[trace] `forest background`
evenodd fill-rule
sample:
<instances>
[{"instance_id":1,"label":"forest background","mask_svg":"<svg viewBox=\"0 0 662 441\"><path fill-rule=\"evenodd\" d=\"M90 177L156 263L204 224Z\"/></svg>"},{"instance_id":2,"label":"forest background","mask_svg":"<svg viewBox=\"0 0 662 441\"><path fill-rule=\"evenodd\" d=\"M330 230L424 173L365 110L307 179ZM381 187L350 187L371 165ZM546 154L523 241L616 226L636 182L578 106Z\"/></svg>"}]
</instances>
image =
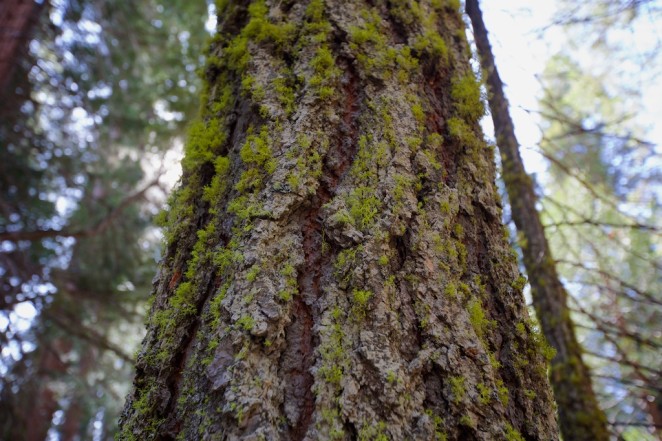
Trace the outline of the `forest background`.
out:
<instances>
[{"instance_id":1,"label":"forest background","mask_svg":"<svg viewBox=\"0 0 662 441\"><path fill-rule=\"evenodd\" d=\"M144 332L143 325L161 245L157 215L180 172L179 161L188 123L197 112L199 89L198 69L203 66L205 42L215 27L213 3L182 1L59 0L48 3L14 0L0 5L0 54L0 246L0 438L12 439L12 430L23 430L27 439L111 439L132 378L134 352ZM528 173L532 173L539 202L538 206L560 275L569 293L571 312L600 403L614 435L626 440L659 439L662 426L662 356L662 264L660 207L662 170L662 96L660 38L662 3L654 1L539 1L533 6L513 0L506 2L485 1L482 5L498 66L504 81ZM516 248L522 244L506 205L504 212ZM493 137L489 118L483 118L488 139Z\"/></svg>"}]
</instances>

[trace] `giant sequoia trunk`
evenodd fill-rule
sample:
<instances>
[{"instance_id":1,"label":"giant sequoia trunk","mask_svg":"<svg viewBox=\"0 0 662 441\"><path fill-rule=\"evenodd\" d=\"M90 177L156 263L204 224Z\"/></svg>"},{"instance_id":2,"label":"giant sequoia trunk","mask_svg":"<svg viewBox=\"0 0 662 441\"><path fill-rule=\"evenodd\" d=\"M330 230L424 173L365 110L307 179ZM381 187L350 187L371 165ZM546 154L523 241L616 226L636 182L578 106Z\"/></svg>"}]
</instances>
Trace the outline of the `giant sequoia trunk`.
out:
<instances>
[{"instance_id":1,"label":"giant sequoia trunk","mask_svg":"<svg viewBox=\"0 0 662 441\"><path fill-rule=\"evenodd\" d=\"M122 415L122 439L169 439L323 440L377 439L549 440L557 438L551 393L546 378L546 345L529 321L521 293L522 283L500 219L492 150L485 145L477 122L482 114L479 89L470 70L463 22L455 1L419 1L312 0L308 2L279 1L219 2L219 31L209 53L201 120L192 125L185 156L183 182L166 217L167 253L155 282L155 295L144 345L138 357L135 387Z\"/></svg>"},{"instance_id":2,"label":"giant sequoia trunk","mask_svg":"<svg viewBox=\"0 0 662 441\"><path fill-rule=\"evenodd\" d=\"M513 219L523 239L521 244L525 266L530 279L533 301L544 335L557 352L552 360L551 381L559 411L561 433L566 441L605 441L609 439L605 416L598 405L587 366L583 363L581 347L576 338L567 300L567 293L557 274L555 265L536 206L536 197L532 181L526 173L519 151L519 144L516 137L502 83L495 64L479 5L477 0L466 0L466 10L471 19L482 68L486 75L490 106L497 144L501 153L504 180L510 201Z\"/></svg>"}]
</instances>

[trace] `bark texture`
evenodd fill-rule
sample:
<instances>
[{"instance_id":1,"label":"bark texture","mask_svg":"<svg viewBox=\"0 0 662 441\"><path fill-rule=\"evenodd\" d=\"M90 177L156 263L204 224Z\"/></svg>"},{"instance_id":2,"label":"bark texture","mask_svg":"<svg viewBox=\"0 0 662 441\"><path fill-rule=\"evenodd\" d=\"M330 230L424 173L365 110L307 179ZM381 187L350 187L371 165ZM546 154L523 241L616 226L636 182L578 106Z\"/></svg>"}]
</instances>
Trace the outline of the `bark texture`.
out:
<instances>
[{"instance_id":1,"label":"bark texture","mask_svg":"<svg viewBox=\"0 0 662 441\"><path fill-rule=\"evenodd\" d=\"M209 53L201 120L192 125L183 166L185 176L166 217L168 250L157 277L147 336L138 357L134 391L129 397L121 421L122 439L157 440L389 440L557 440L551 392L546 376L545 342L530 324L521 293L523 283L501 222L492 149L483 142L478 120L483 113L478 86L469 67L464 25L456 2L419 1L312 0L308 2L220 2L219 31Z\"/></svg>"},{"instance_id":2,"label":"bark texture","mask_svg":"<svg viewBox=\"0 0 662 441\"><path fill-rule=\"evenodd\" d=\"M589 370L582 360L582 349L576 337L567 302L567 294L559 278L536 206L536 197L532 181L525 171L503 87L494 60L478 0L466 0L466 10L471 20L482 69L485 73L488 92L488 99L495 131L497 144L501 154L504 180L512 209L512 217L523 238L521 242L524 264L528 273L532 291L533 303L545 337L556 351L556 356L552 359L551 380L559 412L560 428L565 441L609 440L605 415L598 405L592 386Z\"/></svg>"}]
</instances>

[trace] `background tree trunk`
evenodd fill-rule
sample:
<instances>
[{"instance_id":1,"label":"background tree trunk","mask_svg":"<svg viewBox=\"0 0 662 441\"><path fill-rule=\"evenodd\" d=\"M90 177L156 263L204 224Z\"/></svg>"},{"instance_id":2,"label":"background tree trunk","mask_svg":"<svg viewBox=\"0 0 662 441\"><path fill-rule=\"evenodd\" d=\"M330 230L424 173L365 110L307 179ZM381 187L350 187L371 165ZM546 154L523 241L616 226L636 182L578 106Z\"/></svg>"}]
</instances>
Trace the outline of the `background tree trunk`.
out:
<instances>
[{"instance_id":1,"label":"background tree trunk","mask_svg":"<svg viewBox=\"0 0 662 441\"><path fill-rule=\"evenodd\" d=\"M551 381L559 411L561 432L565 441L609 440L609 433L605 415L598 405L592 386L588 368L582 361L582 350L576 338L567 302L567 294L557 274L554 260L551 254L543 226L535 205L537 200L531 179L526 173L519 151L519 144L516 137L502 83L495 64L479 5L478 0L466 0L466 10L471 20L482 69L485 73L490 106L497 144L501 153L504 180L511 206L513 219L523 238L521 242L524 263L531 284L533 303L545 337L557 352L552 360Z\"/></svg>"},{"instance_id":2,"label":"background tree trunk","mask_svg":"<svg viewBox=\"0 0 662 441\"><path fill-rule=\"evenodd\" d=\"M546 377L548 348L529 322L521 293L523 283L501 222L492 151L483 143L478 121L483 112L479 88L470 69L464 25L456 1L386 2L314 0L307 2L219 2L219 30L209 53L201 120L192 125L185 155L183 184L173 197L166 218L167 253L155 282L155 296L144 344L138 358L134 393L129 397L121 421L123 439L222 439L269 440L379 439L548 440L557 438L551 394Z\"/></svg>"},{"instance_id":3,"label":"background tree trunk","mask_svg":"<svg viewBox=\"0 0 662 441\"><path fill-rule=\"evenodd\" d=\"M37 22L45 3L32 0L4 0L0 6L0 96L4 96L7 87L9 86L14 70L22 58L23 53L27 50L28 39L32 30Z\"/></svg>"}]
</instances>

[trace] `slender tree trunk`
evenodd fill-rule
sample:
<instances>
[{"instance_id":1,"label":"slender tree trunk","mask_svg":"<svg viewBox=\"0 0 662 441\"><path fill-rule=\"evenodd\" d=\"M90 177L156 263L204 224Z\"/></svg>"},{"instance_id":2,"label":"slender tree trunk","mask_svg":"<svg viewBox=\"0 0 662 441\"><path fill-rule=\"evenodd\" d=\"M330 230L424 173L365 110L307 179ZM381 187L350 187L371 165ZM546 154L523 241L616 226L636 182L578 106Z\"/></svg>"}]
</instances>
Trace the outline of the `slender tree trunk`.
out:
<instances>
[{"instance_id":1,"label":"slender tree trunk","mask_svg":"<svg viewBox=\"0 0 662 441\"><path fill-rule=\"evenodd\" d=\"M219 2L219 29L208 58L201 120L192 125L185 155L183 184L173 197L166 222L167 253L157 278L147 335L138 358L134 392L129 397L121 419L122 439L334 440L371 439L553 440L557 435L543 341L530 324L521 292L522 282L501 221L492 151L483 143L478 121L483 112L479 89L471 71L463 21L455 2L415 1L312 0L308 2Z\"/></svg>"},{"instance_id":2,"label":"slender tree trunk","mask_svg":"<svg viewBox=\"0 0 662 441\"><path fill-rule=\"evenodd\" d=\"M588 369L582 360L582 350L576 338L567 302L567 294L559 279L540 218L536 208L536 197L531 179L526 173L519 152L519 146L509 112L508 103L503 91L503 85L497 70L477 0L466 0L466 10L471 19L482 68L486 75L488 99L494 125L497 144L501 154L504 180L512 209L512 216L518 229L523 235L522 247L524 262L530 281L534 306L545 337L556 350L556 356L552 359L551 380L559 412L561 432L565 441L594 440L609 440L609 435L604 414L598 405L592 386Z\"/></svg>"}]
</instances>

